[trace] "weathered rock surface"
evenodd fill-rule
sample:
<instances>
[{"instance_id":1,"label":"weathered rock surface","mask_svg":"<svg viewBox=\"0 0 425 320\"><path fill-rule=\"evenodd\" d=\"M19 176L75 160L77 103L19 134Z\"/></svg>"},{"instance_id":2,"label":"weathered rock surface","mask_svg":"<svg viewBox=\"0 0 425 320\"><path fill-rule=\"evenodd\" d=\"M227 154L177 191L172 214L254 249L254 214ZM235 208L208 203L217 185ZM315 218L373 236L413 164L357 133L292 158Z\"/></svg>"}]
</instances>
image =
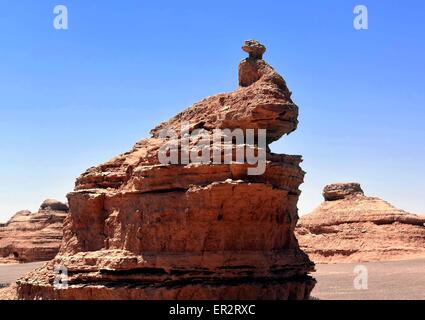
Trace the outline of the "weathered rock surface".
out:
<instances>
[{"instance_id":1,"label":"weathered rock surface","mask_svg":"<svg viewBox=\"0 0 425 320\"><path fill-rule=\"evenodd\" d=\"M326 185L323 191L323 196L326 202L327 201L331 201L343 199L349 196L358 195L364 195L364 193L359 183L338 183L336 184Z\"/></svg>"},{"instance_id":2,"label":"weathered rock surface","mask_svg":"<svg viewBox=\"0 0 425 320\"><path fill-rule=\"evenodd\" d=\"M18 281L19 298L68 299L306 299L316 283L308 274L315 266L300 249L294 234L297 218L297 203L304 174L299 165L301 157L267 153L266 172L262 175L247 175L248 164L241 162L226 164L198 163L173 165L159 163L158 151L166 142L160 138L162 129L177 131L176 143L185 138L180 126L183 121L189 123L191 129L203 129L210 135L214 129L267 129L267 143L271 142L295 130L297 125L298 107L293 103L283 78L258 56L241 62L239 77L242 81L241 86L233 92L209 97L195 104L152 130L152 137L138 142L132 150L86 172L77 179L75 191L68 195L70 212L64 223L64 242L58 255L46 265ZM52 285L55 277L53 270L55 265L65 266L69 272L68 289L55 291ZM231 141L229 148L235 149L236 145ZM258 150L259 146L251 145L247 147Z\"/></svg>"},{"instance_id":3,"label":"weathered rock surface","mask_svg":"<svg viewBox=\"0 0 425 320\"><path fill-rule=\"evenodd\" d=\"M425 217L411 214L396 208L384 200L374 197L365 196L359 184L349 183L347 184L337 184L326 186L323 193L325 200L320 206L311 213L301 217L297 226L296 234L302 249L309 254L310 258L316 263L329 263L375 261L394 260L425 257Z\"/></svg>"},{"instance_id":4,"label":"weathered rock surface","mask_svg":"<svg viewBox=\"0 0 425 320\"><path fill-rule=\"evenodd\" d=\"M15 214L7 223L0 226L0 262L22 262L45 261L50 260L55 257L59 250L63 236L62 228L63 222L68 212L68 206L55 200L46 200L41 206L39 211L35 213L28 211L21 211Z\"/></svg>"}]
</instances>

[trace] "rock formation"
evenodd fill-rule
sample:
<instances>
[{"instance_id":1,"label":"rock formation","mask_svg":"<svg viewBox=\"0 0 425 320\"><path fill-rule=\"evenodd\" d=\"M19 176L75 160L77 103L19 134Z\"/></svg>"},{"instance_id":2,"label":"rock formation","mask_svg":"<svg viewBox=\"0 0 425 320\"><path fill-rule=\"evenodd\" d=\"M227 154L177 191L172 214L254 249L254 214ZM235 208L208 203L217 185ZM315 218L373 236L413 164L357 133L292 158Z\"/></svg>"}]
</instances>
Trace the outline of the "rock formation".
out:
<instances>
[{"instance_id":1,"label":"rock formation","mask_svg":"<svg viewBox=\"0 0 425 320\"><path fill-rule=\"evenodd\" d=\"M239 67L240 87L233 92L215 95L197 103L152 130L152 136L137 143L132 150L96 167L90 168L77 179L75 191L68 195L70 211L64 225L64 241L59 253L51 262L18 281L18 295L24 299L302 299L308 298L315 282L308 274L315 266L300 249L293 232L298 219L297 203L304 174L300 167L301 157L273 154L266 145L244 143L239 145L232 139L222 143L224 147L207 154L207 161L184 164L165 164L159 160L159 154L166 143L175 143L183 154L182 144L187 136L181 124L188 123L190 132L200 128L206 136L212 136L215 129L240 129L244 132L254 128L259 139L259 129L267 129L266 140L268 144L297 129L298 107L293 103L283 78L260 57L266 48L255 41L245 42L244 50L250 52L250 57L242 61ZM258 153L267 150L266 171L260 175L250 175L247 170L253 166L244 160L217 164L211 161L213 152L217 151L221 161L223 150L235 151L242 145ZM68 289L54 290L54 266L65 266L68 273ZM201 147L191 140L189 149L198 152ZM167 139L162 136L163 130L177 133Z\"/></svg>"},{"instance_id":2,"label":"rock formation","mask_svg":"<svg viewBox=\"0 0 425 320\"><path fill-rule=\"evenodd\" d=\"M359 183L338 183L336 184L326 185L323 191L323 196L326 202L327 201L331 201L344 199L349 197L358 195L360 196L364 196L364 193Z\"/></svg>"},{"instance_id":3,"label":"rock formation","mask_svg":"<svg viewBox=\"0 0 425 320\"><path fill-rule=\"evenodd\" d=\"M55 257L59 250L62 240L63 235L62 228L63 222L68 211L67 205L54 200L45 200L41 206L39 211L35 213L28 211L21 211L15 214L7 223L0 226L0 262L22 262L45 261L50 260Z\"/></svg>"},{"instance_id":4,"label":"rock formation","mask_svg":"<svg viewBox=\"0 0 425 320\"><path fill-rule=\"evenodd\" d=\"M326 186L323 193L325 200L320 206L311 213L301 217L297 226L296 235L303 250L308 253L311 259L316 263L356 262L394 260L425 257L425 217L414 215L398 209L387 202L378 198L365 196L359 184L355 183L340 183Z\"/></svg>"}]
</instances>

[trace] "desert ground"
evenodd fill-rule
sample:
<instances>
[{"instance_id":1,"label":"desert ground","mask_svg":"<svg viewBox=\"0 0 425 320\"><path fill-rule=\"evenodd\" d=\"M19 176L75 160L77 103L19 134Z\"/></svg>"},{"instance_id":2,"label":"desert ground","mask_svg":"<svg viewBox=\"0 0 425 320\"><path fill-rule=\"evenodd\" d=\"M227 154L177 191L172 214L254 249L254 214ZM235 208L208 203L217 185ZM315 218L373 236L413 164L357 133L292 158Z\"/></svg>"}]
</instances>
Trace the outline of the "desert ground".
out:
<instances>
[{"instance_id":1,"label":"desert ground","mask_svg":"<svg viewBox=\"0 0 425 320\"><path fill-rule=\"evenodd\" d=\"M425 259L420 259L416 260L394 261L363 263L360 264L366 266L368 273L368 290L356 290L354 287L354 280L357 274L353 270L359 264L320 264L316 265L317 272L313 274L318 282L312 293L313 297L326 300L330 299L345 300L421 300L425 299Z\"/></svg>"},{"instance_id":2,"label":"desert ground","mask_svg":"<svg viewBox=\"0 0 425 320\"><path fill-rule=\"evenodd\" d=\"M416 260L396 261L360 263L367 267L368 275L368 290L356 290L353 283L356 276L353 269L359 264L320 264L316 265L316 272L313 274L318 282L312 293L312 297L322 300L373 300L377 299L382 300L421 300L425 299L425 259L420 259ZM34 269L41 266L44 262L37 262L35 263L0 265L0 283L11 285L21 276ZM13 298L12 290L9 288L0 289L0 299L8 299Z\"/></svg>"},{"instance_id":3,"label":"desert ground","mask_svg":"<svg viewBox=\"0 0 425 320\"><path fill-rule=\"evenodd\" d=\"M39 267L45 263L46 262L32 262L34 263L16 264L7 264L1 265L0 263L0 284L4 285L5 284L11 284L15 282L18 278L22 276L26 273Z\"/></svg>"},{"instance_id":4,"label":"desert ground","mask_svg":"<svg viewBox=\"0 0 425 320\"><path fill-rule=\"evenodd\" d=\"M20 277L44 264L44 262L32 262L34 263L16 264L0 264L0 300L10 300L16 298L15 293L14 282Z\"/></svg>"}]
</instances>

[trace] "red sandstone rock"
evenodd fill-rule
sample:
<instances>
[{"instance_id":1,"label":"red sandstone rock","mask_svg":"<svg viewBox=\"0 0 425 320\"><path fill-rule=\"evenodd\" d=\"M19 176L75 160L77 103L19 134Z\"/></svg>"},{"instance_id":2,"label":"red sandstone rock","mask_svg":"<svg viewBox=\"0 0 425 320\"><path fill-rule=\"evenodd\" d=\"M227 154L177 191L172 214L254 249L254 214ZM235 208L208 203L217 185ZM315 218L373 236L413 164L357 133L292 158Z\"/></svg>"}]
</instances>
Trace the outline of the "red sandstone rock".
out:
<instances>
[{"instance_id":1,"label":"red sandstone rock","mask_svg":"<svg viewBox=\"0 0 425 320\"><path fill-rule=\"evenodd\" d=\"M326 185L323 191L323 197L324 197L326 201L331 201L343 199L352 196L360 195L364 195L364 193L362 189L361 188L360 184L356 183L338 183L336 184Z\"/></svg>"},{"instance_id":2,"label":"red sandstone rock","mask_svg":"<svg viewBox=\"0 0 425 320\"><path fill-rule=\"evenodd\" d=\"M63 221L68 211L67 205L54 200L46 200L41 206L39 211L35 213L28 211L21 211L17 213L5 224L0 227L0 262L22 262L45 261L52 259L58 253L62 240L62 227Z\"/></svg>"},{"instance_id":3,"label":"red sandstone rock","mask_svg":"<svg viewBox=\"0 0 425 320\"><path fill-rule=\"evenodd\" d=\"M255 60L259 60L262 59L264 52L265 54L266 49L264 45L255 40L247 40L242 47L242 50L248 53L249 55L249 59Z\"/></svg>"},{"instance_id":4,"label":"red sandstone rock","mask_svg":"<svg viewBox=\"0 0 425 320\"><path fill-rule=\"evenodd\" d=\"M160 129L174 129L177 133L176 143L182 139L181 121L190 122L191 129L202 128L210 135L214 128L268 129L267 139L269 143L295 130L297 123L298 107L293 103L283 78L261 59L254 59L247 68L242 61L239 71L244 86L232 92L207 98L193 105L170 120L161 124L151 131L152 137L138 142L132 150L86 172L77 179L75 191L68 195L70 212L64 223L64 241L59 253L50 263L19 280L18 297L25 299L292 299L307 299L316 282L307 274L315 268L313 264L299 248L294 232L297 221L297 203L304 174L299 165L301 157L267 153L266 173L256 176L247 174L248 165L243 163L211 164L165 165L158 162L158 151L165 142L159 138ZM53 270L55 265L65 265L69 273L69 289L55 291L52 285L55 276ZM253 71L258 79L250 77ZM230 148L235 149L236 145L230 143ZM248 146L258 150L258 145Z\"/></svg>"},{"instance_id":5,"label":"red sandstone rock","mask_svg":"<svg viewBox=\"0 0 425 320\"><path fill-rule=\"evenodd\" d=\"M311 259L317 263L332 263L395 260L425 257L425 217L411 214L396 208L385 201L378 198L364 196L359 184L337 184L326 186L323 193L326 201L311 213L301 217L296 230L296 235L303 250L308 253Z\"/></svg>"}]
</instances>

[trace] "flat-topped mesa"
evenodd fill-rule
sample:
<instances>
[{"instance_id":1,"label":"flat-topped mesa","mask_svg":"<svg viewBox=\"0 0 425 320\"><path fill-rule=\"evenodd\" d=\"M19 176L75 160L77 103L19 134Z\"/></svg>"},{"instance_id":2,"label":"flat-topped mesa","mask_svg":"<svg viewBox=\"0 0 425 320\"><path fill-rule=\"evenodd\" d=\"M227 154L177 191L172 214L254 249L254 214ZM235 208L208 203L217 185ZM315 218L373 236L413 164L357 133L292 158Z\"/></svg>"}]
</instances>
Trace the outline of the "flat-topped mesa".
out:
<instances>
[{"instance_id":1,"label":"flat-topped mesa","mask_svg":"<svg viewBox=\"0 0 425 320\"><path fill-rule=\"evenodd\" d=\"M62 240L62 224L68 212L68 205L55 200L45 200L41 206L38 212L33 213L27 210L17 212L8 222L0 226L0 262L22 262L45 261L51 259L58 253Z\"/></svg>"},{"instance_id":2,"label":"flat-topped mesa","mask_svg":"<svg viewBox=\"0 0 425 320\"><path fill-rule=\"evenodd\" d=\"M261 46L252 43L251 59L256 67L259 78L248 86L242 86L230 93L221 94L204 99L152 130L152 137L138 142L132 150L98 166L89 169L77 179L75 191L68 195L70 212L64 223L64 239L59 254L44 267L19 280L18 291L20 298L69 299L307 299L315 283L309 274L315 266L300 249L294 233L298 218L297 205L304 173L300 167L301 157L269 153L266 143L238 143L232 139L210 149L190 139L189 147L197 153L197 148L207 149L206 161L188 163L160 161L161 150L171 142L178 144L179 161L182 157L182 142L186 137L181 128L183 122L190 124L189 130L204 129L209 137L217 129L266 129L268 144L297 127L298 108L292 101L283 79L261 59ZM248 150L255 151L264 150L265 172L249 175ZM68 290L55 290L52 285L55 265L63 265L69 270ZM219 158L229 149L231 157L240 144L247 148L240 161L211 162L212 153L218 150ZM176 133L169 140L162 138L162 129ZM246 69L242 66L242 79Z\"/></svg>"},{"instance_id":3,"label":"flat-topped mesa","mask_svg":"<svg viewBox=\"0 0 425 320\"><path fill-rule=\"evenodd\" d=\"M239 79L240 87L233 92L214 95L194 104L166 122L162 123L150 131L153 137L158 137L161 130L173 130L180 133L182 123L188 123L191 130L200 128L210 131L217 129L267 129L267 144L279 139L279 138L296 130L298 123L298 108L291 99L291 93L288 89L285 81L273 68L260 58L260 52L258 48L250 42L251 46L258 49L249 51L251 57L242 60L239 66Z\"/></svg>"},{"instance_id":4,"label":"flat-topped mesa","mask_svg":"<svg viewBox=\"0 0 425 320\"><path fill-rule=\"evenodd\" d=\"M339 183L326 186L324 190L325 201L312 212L301 217L296 229L296 234L302 249L308 253L311 259L317 263L328 263L374 261L425 257L425 217L409 213L399 209L379 198L365 196L359 183Z\"/></svg>"},{"instance_id":5,"label":"flat-topped mesa","mask_svg":"<svg viewBox=\"0 0 425 320\"><path fill-rule=\"evenodd\" d=\"M53 199L47 199L42 203L40 207L40 211L49 211L68 212L69 209L67 204L61 202Z\"/></svg>"},{"instance_id":6,"label":"flat-topped mesa","mask_svg":"<svg viewBox=\"0 0 425 320\"><path fill-rule=\"evenodd\" d=\"M323 191L323 196L326 201L331 201L340 200L348 197L357 196L364 196L364 193L359 183L336 183L334 184L326 185Z\"/></svg>"}]
</instances>

